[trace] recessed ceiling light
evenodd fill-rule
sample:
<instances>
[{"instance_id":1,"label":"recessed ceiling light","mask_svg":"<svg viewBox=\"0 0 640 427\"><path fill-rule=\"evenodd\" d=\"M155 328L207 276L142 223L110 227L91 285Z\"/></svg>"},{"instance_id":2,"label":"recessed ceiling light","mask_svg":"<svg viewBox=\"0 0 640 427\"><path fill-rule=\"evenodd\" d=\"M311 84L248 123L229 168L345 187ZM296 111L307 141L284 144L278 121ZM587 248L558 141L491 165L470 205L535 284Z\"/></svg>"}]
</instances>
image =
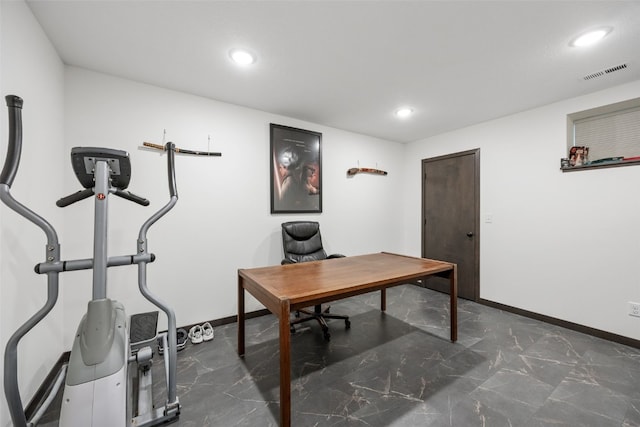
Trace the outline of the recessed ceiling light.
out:
<instances>
[{"instance_id":1,"label":"recessed ceiling light","mask_svg":"<svg viewBox=\"0 0 640 427\"><path fill-rule=\"evenodd\" d=\"M601 40L611 32L611 28L601 28L591 31L582 34L571 41L570 45L576 47L583 47L592 45L596 43Z\"/></svg>"},{"instance_id":2,"label":"recessed ceiling light","mask_svg":"<svg viewBox=\"0 0 640 427\"><path fill-rule=\"evenodd\" d=\"M406 118L413 114L413 109L408 107L404 107L399 109L395 111L395 113L397 117L402 118Z\"/></svg>"},{"instance_id":3,"label":"recessed ceiling light","mask_svg":"<svg viewBox=\"0 0 640 427\"><path fill-rule=\"evenodd\" d=\"M252 53L244 49L232 49L229 53L230 58L237 64L243 66L251 65L256 62L256 56Z\"/></svg>"}]
</instances>

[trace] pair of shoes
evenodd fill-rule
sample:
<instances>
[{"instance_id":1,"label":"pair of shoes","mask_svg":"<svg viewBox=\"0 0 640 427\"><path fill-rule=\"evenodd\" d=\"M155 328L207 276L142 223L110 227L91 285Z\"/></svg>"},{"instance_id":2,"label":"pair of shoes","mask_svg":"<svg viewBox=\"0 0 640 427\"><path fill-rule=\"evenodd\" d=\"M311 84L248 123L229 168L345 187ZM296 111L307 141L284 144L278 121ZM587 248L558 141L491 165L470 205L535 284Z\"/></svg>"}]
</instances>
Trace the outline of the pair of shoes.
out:
<instances>
[{"instance_id":1,"label":"pair of shoes","mask_svg":"<svg viewBox=\"0 0 640 427\"><path fill-rule=\"evenodd\" d=\"M204 341L211 341L214 337L214 331L210 323L206 321L202 326L196 325L191 328L189 332L189 337L193 344L198 344Z\"/></svg>"},{"instance_id":2,"label":"pair of shoes","mask_svg":"<svg viewBox=\"0 0 640 427\"><path fill-rule=\"evenodd\" d=\"M177 352L185 348L187 340L187 333L185 329L181 328L176 330L176 338L177 340L176 344ZM164 352L163 337L166 333L164 333L157 338L158 353L162 356Z\"/></svg>"}]
</instances>

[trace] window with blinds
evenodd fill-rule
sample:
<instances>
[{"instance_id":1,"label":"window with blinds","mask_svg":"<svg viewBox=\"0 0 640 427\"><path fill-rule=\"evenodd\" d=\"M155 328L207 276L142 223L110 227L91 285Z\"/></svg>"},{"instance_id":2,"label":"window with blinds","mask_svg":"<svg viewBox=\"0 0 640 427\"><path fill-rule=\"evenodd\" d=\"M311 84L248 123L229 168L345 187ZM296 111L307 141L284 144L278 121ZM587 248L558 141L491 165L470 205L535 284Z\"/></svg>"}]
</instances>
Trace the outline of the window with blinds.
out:
<instances>
[{"instance_id":1,"label":"window with blinds","mask_svg":"<svg viewBox=\"0 0 640 427\"><path fill-rule=\"evenodd\" d=\"M627 159L640 157L640 98L579 112L568 115L568 153L572 146L581 147L588 147L588 165L605 159L618 158ZM625 160L619 160L622 164Z\"/></svg>"}]
</instances>

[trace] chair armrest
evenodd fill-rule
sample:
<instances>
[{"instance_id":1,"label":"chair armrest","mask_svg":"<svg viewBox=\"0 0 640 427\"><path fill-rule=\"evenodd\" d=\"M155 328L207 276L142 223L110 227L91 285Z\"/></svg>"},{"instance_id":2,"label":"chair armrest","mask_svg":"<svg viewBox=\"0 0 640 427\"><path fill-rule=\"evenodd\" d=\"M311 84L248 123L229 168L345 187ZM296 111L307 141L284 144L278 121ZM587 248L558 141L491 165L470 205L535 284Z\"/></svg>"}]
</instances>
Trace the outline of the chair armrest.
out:
<instances>
[{"instance_id":1,"label":"chair armrest","mask_svg":"<svg viewBox=\"0 0 640 427\"><path fill-rule=\"evenodd\" d=\"M284 265L296 263L296 261L292 259L288 258L286 258L281 261L281 265Z\"/></svg>"},{"instance_id":2,"label":"chair armrest","mask_svg":"<svg viewBox=\"0 0 640 427\"><path fill-rule=\"evenodd\" d=\"M327 256L327 259L338 258L345 257L345 255L341 254L332 254Z\"/></svg>"}]
</instances>

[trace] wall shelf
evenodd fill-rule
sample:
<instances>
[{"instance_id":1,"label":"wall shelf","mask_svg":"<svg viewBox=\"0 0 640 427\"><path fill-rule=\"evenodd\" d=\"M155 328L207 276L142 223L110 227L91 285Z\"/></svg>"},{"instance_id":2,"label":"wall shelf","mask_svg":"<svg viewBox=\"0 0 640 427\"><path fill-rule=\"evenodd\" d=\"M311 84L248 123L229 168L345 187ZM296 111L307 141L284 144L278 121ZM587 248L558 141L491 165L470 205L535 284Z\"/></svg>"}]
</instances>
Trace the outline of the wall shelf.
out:
<instances>
[{"instance_id":1,"label":"wall shelf","mask_svg":"<svg viewBox=\"0 0 640 427\"><path fill-rule=\"evenodd\" d=\"M562 172L570 172L586 170L595 169L599 169L615 167L621 167L625 166L638 165L640 164L640 160L629 160L625 161L610 162L604 163L583 165L563 168L560 168Z\"/></svg>"}]
</instances>

